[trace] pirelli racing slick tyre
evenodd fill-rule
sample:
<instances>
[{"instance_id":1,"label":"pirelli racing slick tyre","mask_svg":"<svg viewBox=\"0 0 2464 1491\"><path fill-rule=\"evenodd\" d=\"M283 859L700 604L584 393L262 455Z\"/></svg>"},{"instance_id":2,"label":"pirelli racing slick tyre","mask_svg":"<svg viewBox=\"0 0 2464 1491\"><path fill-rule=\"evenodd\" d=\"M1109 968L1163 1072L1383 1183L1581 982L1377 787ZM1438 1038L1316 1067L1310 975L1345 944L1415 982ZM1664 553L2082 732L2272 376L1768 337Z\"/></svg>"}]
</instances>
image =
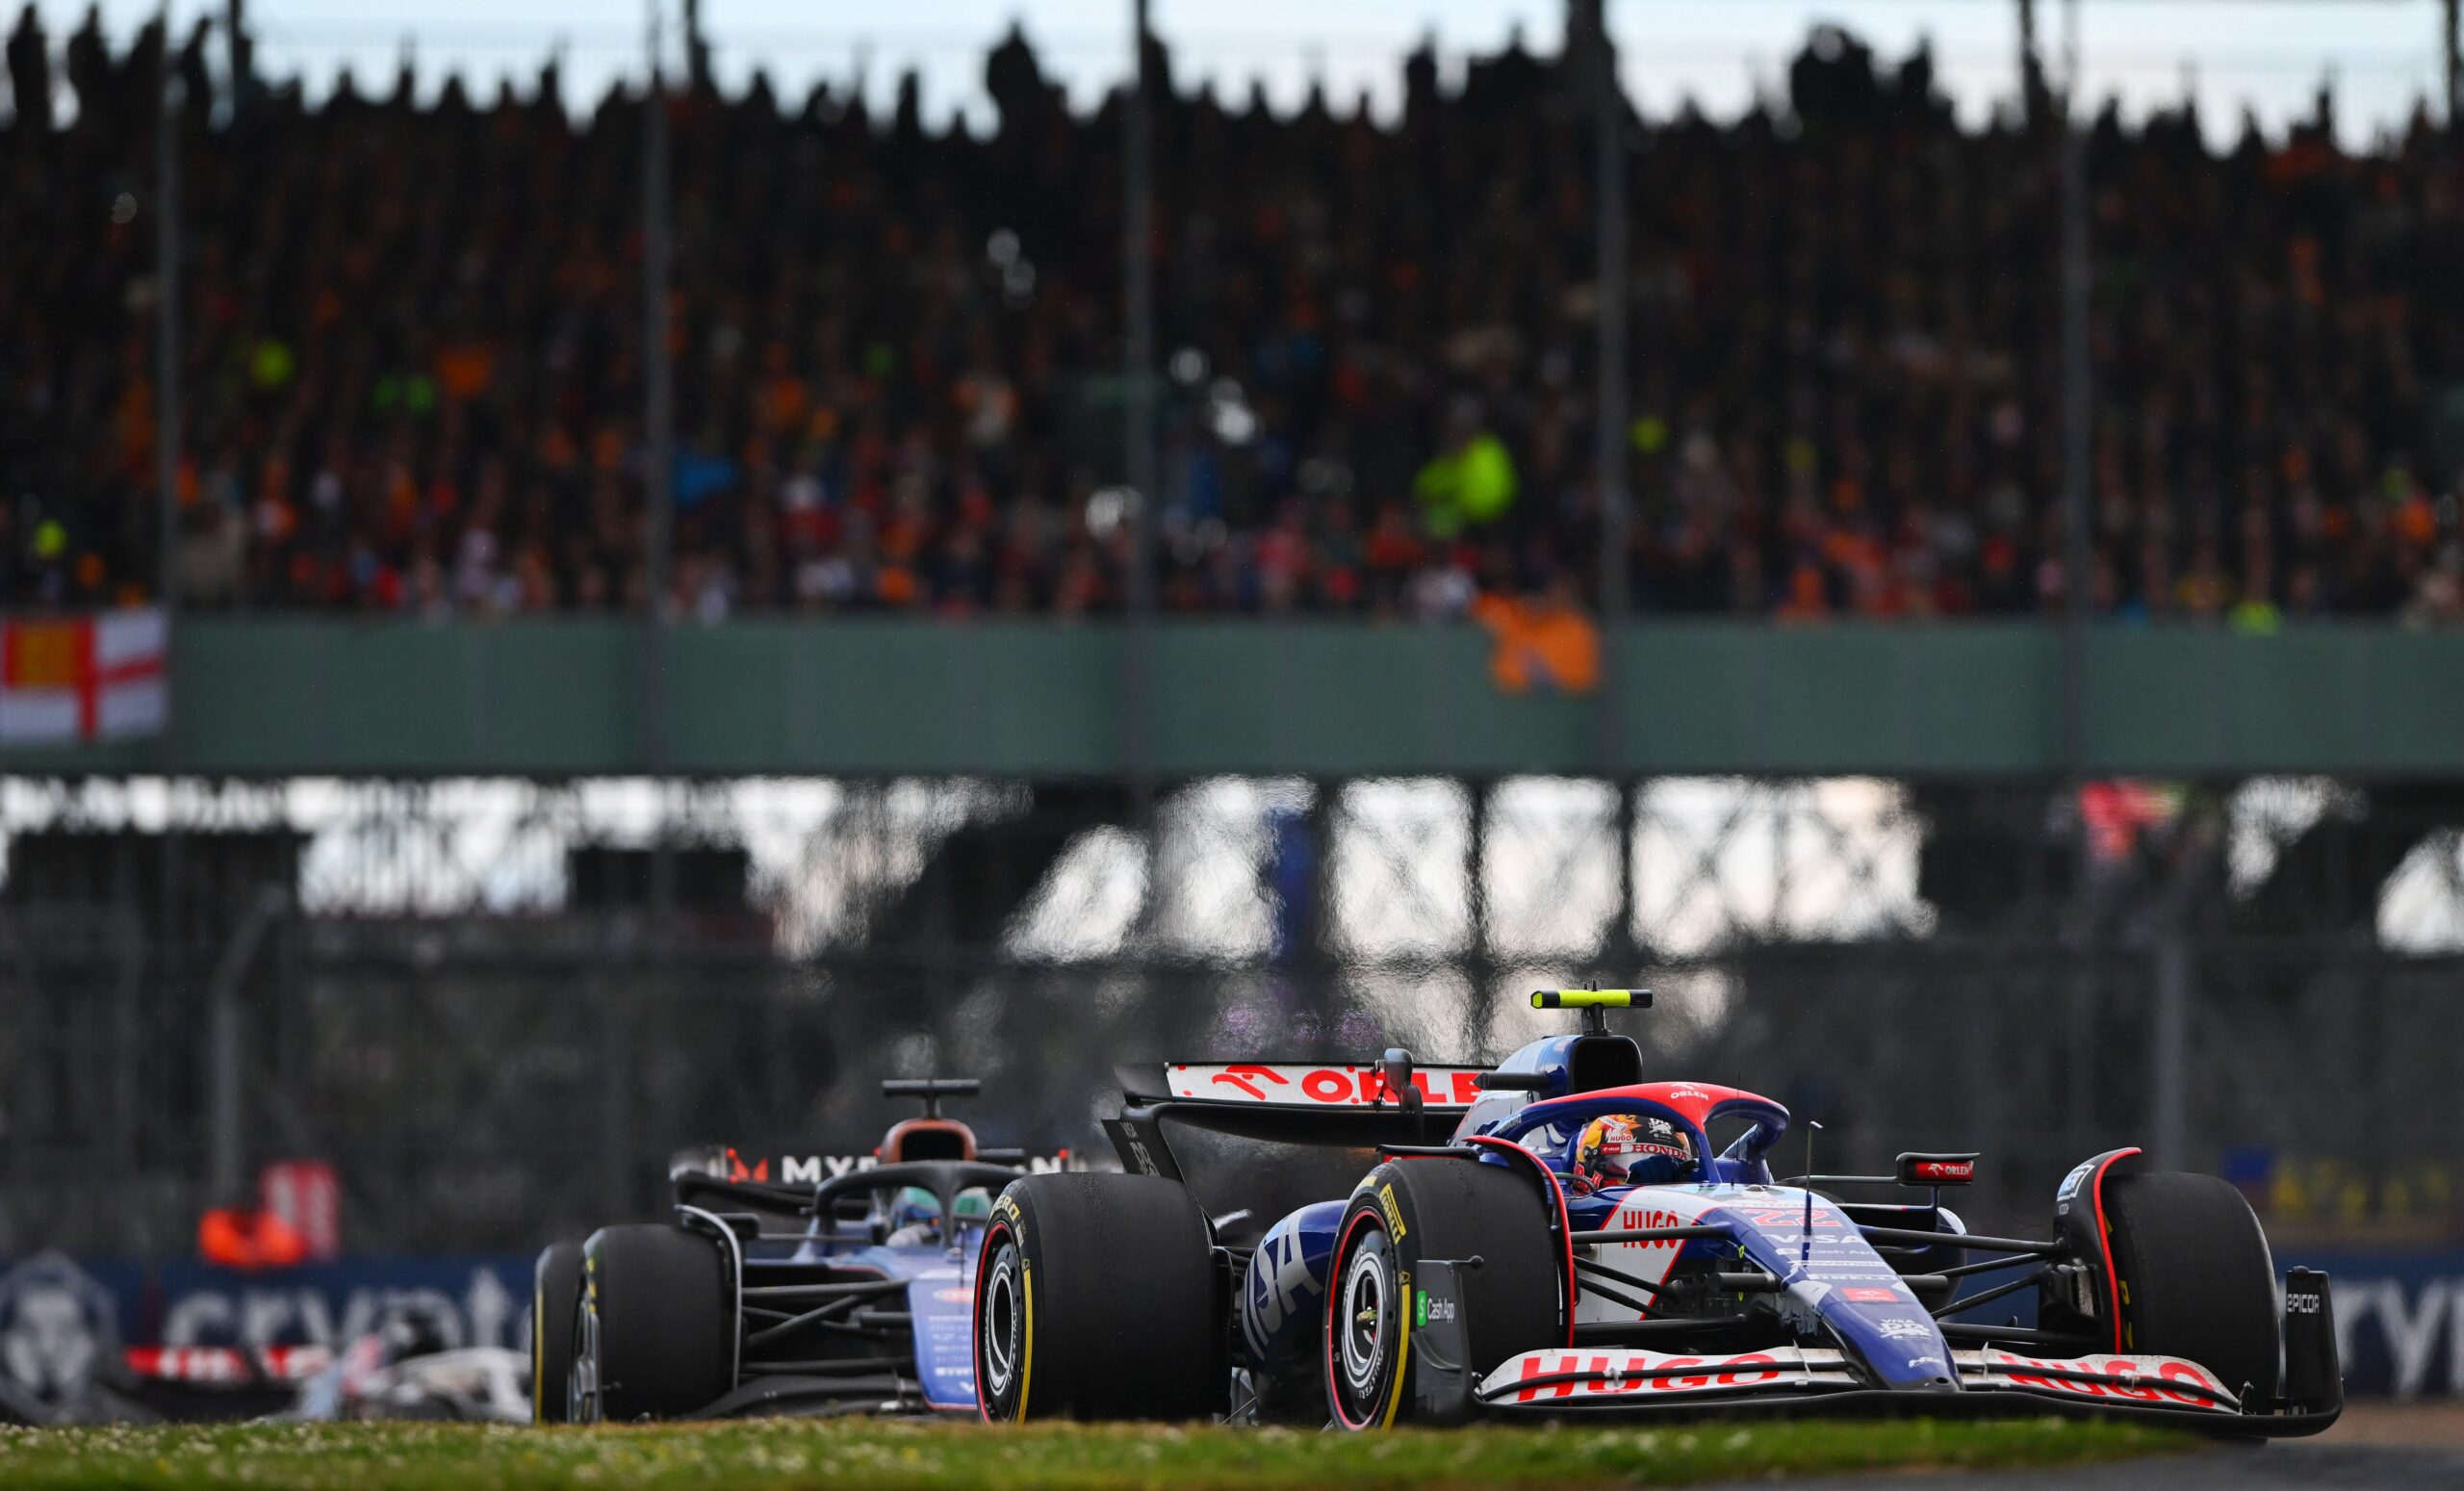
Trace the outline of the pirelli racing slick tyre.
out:
<instances>
[{"instance_id":1,"label":"pirelli racing slick tyre","mask_svg":"<svg viewBox=\"0 0 2464 1491\"><path fill-rule=\"evenodd\" d=\"M1328 1282L1322 1350L1327 1395L1334 1427L1350 1430L1385 1429L1413 1417L1410 1365L1414 1279L1424 1260L1481 1259L1480 1266L1458 1271L1470 1376L1474 1382L1517 1353L1565 1343L1566 1291L1561 1245L1549 1230L1554 1196L1545 1195L1533 1170L1467 1159L1418 1157L1381 1163L1356 1190L1339 1226Z\"/></svg>"},{"instance_id":2,"label":"pirelli racing slick tyre","mask_svg":"<svg viewBox=\"0 0 2464 1491\"><path fill-rule=\"evenodd\" d=\"M2237 1395L2251 1388L2262 1406L2277 1393L2280 1357L2273 1265L2266 1237L2246 1201L2231 1184L2214 1176L2175 1172L2122 1172L2107 1181L2104 1194L2105 1218L2119 1295L2120 1349L2127 1352L2183 1357L2207 1368Z\"/></svg>"},{"instance_id":3,"label":"pirelli racing slick tyre","mask_svg":"<svg viewBox=\"0 0 2464 1491\"><path fill-rule=\"evenodd\" d=\"M711 1403L732 1387L735 1324L724 1253L714 1238L672 1223L612 1225L593 1234L583 1245L583 1286L578 1319L572 1418L578 1422L625 1422L683 1416Z\"/></svg>"},{"instance_id":4,"label":"pirelli racing slick tyre","mask_svg":"<svg viewBox=\"0 0 2464 1491\"><path fill-rule=\"evenodd\" d=\"M559 1242L543 1250L535 1264L530 1340L533 1423L557 1424L569 1422L569 1395L576 1338L576 1317L579 1304L582 1275L582 1247L577 1242Z\"/></svg>"},{"instance_id":5,"label":"pirelli racing slick tyre","mask_svg":"<svg viewBox=\"0 0 2464 1491\"><path fill-rule=\"evenodd\" d=\"M1009 1185L993 1204L980 1255L973 1307L975 1371L980 1410L988 1422L1080 1420L1202 1420L1224 1411L1230 1380L1224 1313L1209 1221L1185 1185L1152 1176L1089 1172L1028 1175Z\"/></svg>"}]
</instances>

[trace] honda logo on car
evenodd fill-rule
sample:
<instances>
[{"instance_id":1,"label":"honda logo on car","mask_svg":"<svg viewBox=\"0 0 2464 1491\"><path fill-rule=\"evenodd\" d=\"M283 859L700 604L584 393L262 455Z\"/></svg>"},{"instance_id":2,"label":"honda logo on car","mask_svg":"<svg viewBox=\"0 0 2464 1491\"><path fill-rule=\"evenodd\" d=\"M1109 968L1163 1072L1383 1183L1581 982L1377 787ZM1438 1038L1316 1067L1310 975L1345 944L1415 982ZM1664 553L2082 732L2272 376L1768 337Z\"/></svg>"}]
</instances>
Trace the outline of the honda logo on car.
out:
<instances>
[{"instance_id":1,"label":"honda logo on car","mask_svg":"<svg viewBox=\"0 0 2464 1491\"><path fill-rule=\"evenodd\" d=\"M1166 1068L1170 1095L1178 1098L1325 1107L1373 1106L1394 1100L1383 1074L1373 1067L1264 1063L1219 1064L1171 1064ZM1483 1094L1476 1080L1485 1068L1475 1067L1433 1067L1415 1069L1410 1078L1427 1107L1467 1108Z\"/></svg>"}]
</instances>

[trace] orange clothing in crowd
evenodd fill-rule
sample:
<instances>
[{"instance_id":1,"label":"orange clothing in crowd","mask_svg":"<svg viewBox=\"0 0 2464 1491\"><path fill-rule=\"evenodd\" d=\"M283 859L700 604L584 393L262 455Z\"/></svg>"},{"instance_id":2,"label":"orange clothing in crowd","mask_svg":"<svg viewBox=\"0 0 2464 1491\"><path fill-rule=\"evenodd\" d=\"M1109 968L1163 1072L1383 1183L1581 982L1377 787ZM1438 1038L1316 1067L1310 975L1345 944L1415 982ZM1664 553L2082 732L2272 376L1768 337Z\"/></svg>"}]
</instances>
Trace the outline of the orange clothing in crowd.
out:
<instances>
[{"instance_id":1,"label":"orange clothing in crowd","mask_svg":"<svg viewBox=\"0 0 2464 1491\"><path fill-rule=\"evenodd\" d=\"M1519 694L1535 688L1574 693L1587 692L1598 685L1600 670L1599 632L1590 619L1569 605L1552 601L1531 601L1487 594L1473 603L1472 613L1497 639L1491 673L1499 689Z\"/></svg>"}]
</instances>

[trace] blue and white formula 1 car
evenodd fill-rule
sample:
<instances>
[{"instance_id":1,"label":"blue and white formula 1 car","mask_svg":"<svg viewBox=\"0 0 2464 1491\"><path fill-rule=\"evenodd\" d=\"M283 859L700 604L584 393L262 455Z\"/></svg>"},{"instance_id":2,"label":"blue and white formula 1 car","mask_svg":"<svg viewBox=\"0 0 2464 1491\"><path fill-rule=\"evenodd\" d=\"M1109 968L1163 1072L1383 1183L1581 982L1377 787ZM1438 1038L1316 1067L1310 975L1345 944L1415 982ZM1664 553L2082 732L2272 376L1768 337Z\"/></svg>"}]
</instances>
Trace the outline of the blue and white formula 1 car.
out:
<instances>
[{"instance_id":1,"label":"blue and white formula 1 car","mask_svg":"<svg viewBox=\"0 0 2464 1491\"><path fill-rule=\"evenodd\" d=\"M742 1162L728 1150L716 1175L690 1167L673 1174L676 1205L672 1221L604 1226L582 1243L552 1246L538 1260L532 1317L532 1410L537 1423L593 1422L773 1413L976 1413L969 1324L973 1275L991 1194L1027 1171L1021 1152L979 1148L969 1126L940 1115L941 1101L979 1091L973 1079L885 1080L885 1095L922 1097L926 1113L891 1127L872 1161L782 1160L778 1173L808 1184L773 1181L771 1161Z\"/></svg>"},{"instance_id":2,"label":"blue and white formula 1 car","mask_svg":"<svg viewBox=\"0 0 2464 1491\"><path fill-rule=\"evenodd\" d=\"M2314 1434L2334 1422L2343 1405L2326 1278L2299 1268L2285 1275L2281 1312L2268 1242L2241 1195L2215 1177L2147 1170L2133 1148L2090 1158L2063 1181L2042 1239L1975 1236L1941 1200L1941 1189L1973 1178L1973 1154L1903 1154L1892 1176L1773 1176L1769 1161L1791 1120L1774 1100L1708 1082L1645 1082L1639 1047L1606 1030L1604 1009L1648 1004L1647 990L1547 990L1534 1006L1584 1010L1582 1033L1533 1041L1495 1068L1420 1068L1399 1049L1370 1067L1274 1063L1121 1067L1127 1109L1106 1126L1130 1174L1032 1175L996 1199L974 1283L976 1383L986 1418L1219 1418L1365 1430L1484 1415L1698 1413L2124 1414L2232 1436ZM1348 1198L1298 1206L1243 1249L1194 1197L1167 1128L1377 1152ZM2023 1289L2036 1292L2037 1326L1971 1324L1945 1318ZM1899 1183L1925 1193L1915 1203L1851 1202L1828 1195L1851 1182ZM1954 1302L1965 1280L2016 1265L2029 1272Z\"/></svg>"}]
</instances>

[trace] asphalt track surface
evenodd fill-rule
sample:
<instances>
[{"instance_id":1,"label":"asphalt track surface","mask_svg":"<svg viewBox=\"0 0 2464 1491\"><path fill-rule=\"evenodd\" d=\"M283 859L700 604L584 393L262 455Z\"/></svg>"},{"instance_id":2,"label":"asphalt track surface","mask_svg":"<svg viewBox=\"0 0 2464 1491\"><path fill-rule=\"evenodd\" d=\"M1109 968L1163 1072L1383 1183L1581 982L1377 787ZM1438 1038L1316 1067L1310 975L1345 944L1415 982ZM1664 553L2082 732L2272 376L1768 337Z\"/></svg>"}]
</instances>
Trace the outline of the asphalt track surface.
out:
<instances>
[{"instance_id":1,"label":"asphalt track surface","mask_svg":"<svg viewBox=\"0 0 2464 1491\"><path fill-rule=\"evenodd\" d=\"M1902 1484L1938 1491L2118 1491L2122 1488L2181 1488L2185 1491L2411 1491L2415 1488L2464 1488L2464 1409L2455 1406L2371 1407L2356 1405L2336 1427L2316 1439L2254 1445L2225 1445L2183 1454L2072 1469L1968 1473L1951 1472L1828 1478L1788 1482L1793 1491L1873 1491L1877 1486Z\"/></svg>"}]
</instances>

